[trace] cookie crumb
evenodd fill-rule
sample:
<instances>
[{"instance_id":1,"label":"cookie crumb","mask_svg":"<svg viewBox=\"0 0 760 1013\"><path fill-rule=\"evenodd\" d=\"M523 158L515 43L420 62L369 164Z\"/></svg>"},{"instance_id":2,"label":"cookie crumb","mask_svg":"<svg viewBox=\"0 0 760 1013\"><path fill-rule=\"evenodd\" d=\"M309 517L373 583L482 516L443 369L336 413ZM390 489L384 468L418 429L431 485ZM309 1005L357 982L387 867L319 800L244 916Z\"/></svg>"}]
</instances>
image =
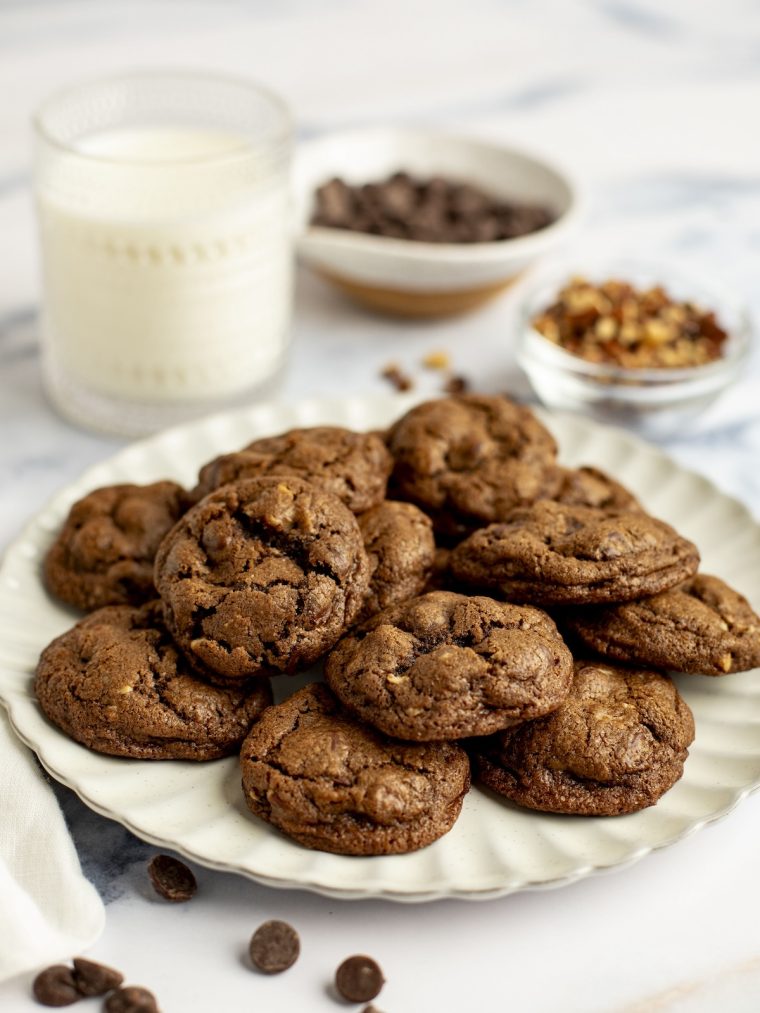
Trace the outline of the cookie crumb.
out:
<instances>
[{"instance_id":1,"label":"cookie crumb","mask_svg":"<svg viewBox=\"0 0 760 1013\"><path fill-rule=\"evenodd\" d=\"M249 946L249 952L252 962L256 968L266 974L278 974L290 968L296 961L300 953L300 942L298 934L292 926L282 921L272 920L264 923L253 934Z\"/></svg>"},{"instance_id":2,"label":"cookie crumb","mask_svg":"<svg viewBox=\"0 0 760 1013\"><path fill-rule=\"evenodd\" d=\"M380 374L382 378L386 379L397 391L402 392L412 389L414 385L412 379L405 373L401 369L396 363L390 363L383 368Z\"/></svg>"}]
</instances>

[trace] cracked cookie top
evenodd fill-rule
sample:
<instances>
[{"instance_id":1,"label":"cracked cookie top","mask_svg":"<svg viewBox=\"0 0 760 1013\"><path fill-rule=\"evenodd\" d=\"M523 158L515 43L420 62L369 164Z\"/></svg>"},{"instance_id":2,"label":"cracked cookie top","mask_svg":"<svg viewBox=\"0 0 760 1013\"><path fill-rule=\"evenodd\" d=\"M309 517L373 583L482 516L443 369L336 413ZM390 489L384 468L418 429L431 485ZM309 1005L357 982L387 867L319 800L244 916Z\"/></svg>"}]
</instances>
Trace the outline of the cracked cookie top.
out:
<instances>
[{"instance_id":1,"label":"cracked cookie top","mask_svg":"<svg viewBox=\"0 0 760 1013\"><path fill-rule=\"evenodd\" d=\"M699 573L682 584L656 595L633 602L566 613L562 621L589 648L611 659L685 672L718 675L747 670L760 666L760 619L745 598L717 577Z\"/></svg>"},{"instance_id":2,"label":"cracked cookie top","mask_svg":"<svg viewBox=\"0 0 760 1013\"><path fill-rule=\"evenodd\" d=\"M681 777L688 749L694 737L694 724L691 712L669 677L650 671L622 669L599 662L576 662L574 684L565 702L553 714L497 734L474 745L475 762L481 780L490 788L522 806L544 811L588 815L615 815L636 811L653 804Z\"/></svg>"},{"instance_id":3,"label":"cracked cookie top","mask_svg":"<svg viewBox=\"0 0 760 1013\"><path fill-rule=\"evenodd\" d=\"M271 707L246 739L241 750L242 787L250 810L306 847L341 854L364 855L398 854L422 848L447 832L455 822L470 783L468 755L454 743L411 744L394 741L359 723L343 710L326 685L315 683L301 689L281 704Z\"/></svg>"},{"instance_id":4,"label":"cracked cookie top","mask_svg":"<svg viewBox=\"0 0 760 1013\"><path fill-rule=\"evenodd\" d=\"M358 621L363 621L395 603L410 599L422 591L432 573L436 551L431 520L419 508L409 503L386 501L361 515L358 520L370 566L370 578L369 591Z\"/></svg>"},{"instance_id":5,"label":"cracked cookie top","mask_svg":"<svg viewBox=\"0 0 760 1013\"><path fill-rule=\"evenodd\" d=\"M95 490L74 503L62 528L44 560L44 578L49 591L59 599L86 611L112 604L140 604L154 597L153 561L160 542L190 504L188 494L175 482L161 481L148 485L123 484L105 487Z\"/></svg>"},{"instance_id":6,"label":"cracked cookie top","mask_svg":"<svg viewBox=\"0 0 760 1013\"><path fill-rule=\"evenodd\" d=\"M162 543L156 559L155 582L164 605L166 623L183 650L224 680L237 681L260 674L294 671L308 666L330 649L361 609L368 587L368 563L356 518L338 498L299 478L271 476L225 485L199 502L181 520Z\"/></svg>"},{"instance_id":7,"label":"cracked cookie top","mask_svg":"<svg viewBox=\"0 0 760 1013\"><path fill-rule=\"evenodd\" d=\"M458 545L451 555L450 568L455 578L471 586L495 589L507 599L522 602L583 604L624 601L647 596L673 586L695 573L699 562L698 549L667 524L639 511L615 511L541 501L531 507L514 510L505 522L483 528Z\"/></svg>"},{"instance_id":8,"label":"cracked cookie top","mask_svg":"<svg viewBox=\"0 0 760 1013\"><path fill-rule=\"evenodd\" d=\"M91 749L112 755L149 759L208 760L234 752L272 697L268 680L258 680L243 687L221 688L208 683L195 673L173 643L163 624L160 602L153 602L140 607L112 606L95 611L50 644L40 655L34 690L45 714L71 737Z\"/></svg>"},{"instance_id":9,"label":"cracked cookie top","mask_svg":"<svg viewBox=\"0 0 760 1013\"><path fill-rule=\"evenodd\" d=\"M194 496L200 498L223 485L244 479L270 475L298 476L337 496L354 514L366 510L383 501L393 461L383 441L376 433L355 432L341 427L321 426L292 430L280 435L256 440L238 452L218 457L202 467Z\"/></svg>"},{"instance_id":10,"label":"cracked cookie top","mask_svg":"<svg viewBox=\"0 0 760 1013\"><path fill-rule=\"evenodd\" d=\"M550 617L536 608L504 604L485 597L470 597L450 592L431 592L380 613L363 626L349 633L330 654L325 665L325 678L338 697L352 712L390 736L413 741L433 741L483 735L547 713L559 706L569 691L572 674L572 658Z\"/></svg>"},{"instance_id":11,"label":"cracked cookie top","mask_svg":"<svg viewBox=\"0 0 760 1013\"><path fill-rule=\"evenodd\" d=\"M464 395L427 402L412 409L391 428L388 442L395 461L392 482L400 497L416 503L432 516L437 530L455 536L502 518L513 508L553 494L559 481L555 464L557 448L554 439L528 408L502 397L479 395Z\"/></svg>"}]
</instances>

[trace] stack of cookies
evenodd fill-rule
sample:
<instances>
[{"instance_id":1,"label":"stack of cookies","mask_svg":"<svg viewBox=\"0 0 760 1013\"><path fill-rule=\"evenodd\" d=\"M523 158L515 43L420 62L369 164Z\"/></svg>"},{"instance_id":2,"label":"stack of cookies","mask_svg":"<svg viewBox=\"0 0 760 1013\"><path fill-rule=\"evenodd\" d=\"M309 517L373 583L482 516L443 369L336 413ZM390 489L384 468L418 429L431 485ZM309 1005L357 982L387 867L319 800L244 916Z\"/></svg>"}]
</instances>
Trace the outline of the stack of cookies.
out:
<instances>
[{"instance_id":1,"label":"stack of cookies","mask_svg":"<svg viewBox=\"0 0 760 1013\"><path fill-rule=\"evenodd\" d=\"M499 397L465 395L425 403L409 411L386 433L358 433L334 427L303 429L260 440L205 464L191 493L170 482L100 488L75 504L46 560L45 579L50 593L90 614L44 650L38 667L35 692L46 715L69 735L93 750L127 758L207 760L239 751L244 796L251 811L306 847L352 855L398 854L426 846L452 828L472 777L517 805L548 812L613 816L650 806L680 778L694 731L692 715L666 671L723 675L760 665L760 621L744 598L717 578L698 574L698 549L666 523L649 516L624 486L592 467L569 470L558 465L555 440L529 409ZM273 706L270 679L318 665L313 682Z\"/></svg>"}]
</instances>

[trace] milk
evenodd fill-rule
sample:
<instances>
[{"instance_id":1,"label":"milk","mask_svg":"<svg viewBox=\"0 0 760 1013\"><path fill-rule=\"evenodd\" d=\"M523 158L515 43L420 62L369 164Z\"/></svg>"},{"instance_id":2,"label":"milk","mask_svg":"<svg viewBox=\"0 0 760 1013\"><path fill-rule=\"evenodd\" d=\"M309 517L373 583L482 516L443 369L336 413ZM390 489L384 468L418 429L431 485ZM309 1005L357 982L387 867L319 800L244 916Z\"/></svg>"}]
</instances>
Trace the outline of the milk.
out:
<instances>
[{"instance_id":1,"label":"milk","mask_svg":"<svg viewBox=\"0 0 760 1013\"><path fill-rule=\"evenodd\" d=\"M38 175L37 191L45 291L44 346L48 383L60 403L65 385L87 390L100 397L151 404L203 401L221 403L267 380L283 362L287 347L292 278L286 176L270 151L251 149L245 137L219 130L153 126L111 128L80 138L73 149L50 150Z\"/></svg>"}]
</instances>

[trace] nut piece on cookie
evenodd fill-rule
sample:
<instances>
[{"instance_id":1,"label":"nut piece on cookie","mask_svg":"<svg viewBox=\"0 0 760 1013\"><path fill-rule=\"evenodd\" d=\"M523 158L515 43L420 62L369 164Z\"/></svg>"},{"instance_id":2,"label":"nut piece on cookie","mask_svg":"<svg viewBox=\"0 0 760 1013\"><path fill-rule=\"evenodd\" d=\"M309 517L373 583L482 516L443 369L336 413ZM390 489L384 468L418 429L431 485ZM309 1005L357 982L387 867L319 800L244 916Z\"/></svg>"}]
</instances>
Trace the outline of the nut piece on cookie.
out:
<instances>
[{"instance_id":1,"label":"nut piece on cookie","mask_svg":"<svg viewBox=\"0 0 760 1013\"><path fill-rule=\"evenodd\" d=\"M655 672L614 667L602 662L576 662L574 685L566 701L552 714L480 741L474 747L475 768L483 784L519 805L542 811L582 815L608 816L634 812L652 805L683 775L683 765L695 734L692 713L668 677Z\"/></svg>"},{"instance_id":2,"label":"nut piece on cookie","mask_svg":"<svg viewBox=\"0 0 760 1013\"><path fill-rule=\"evenodd\" d=\"M561 484L558 491L552 498L555 502L568 506L584 506L613 511L631 511L642 510L641 505L633 493L619 482L600 469L588 466L583 466L576 469L558 468Z\"/></svg>"},{"instance_id":3,"label":"nut piece on cookie","mask_svg":"<svg viewBox=\"0 0 760 1013\"><path fill-rule=\"evenodd\" d=\"M326 660L325 677L333 692L349 710L384 733L407 741L434 741L484 735L547 713L559 706L569 691L572 678L572 658L551 619L538 609L442 591L427 594L388 609L344 637Z\"/></svg>"},{"instance_id":4,"label":"nut piece on cookie","mask_svg":"<svg viewBox=\"0 0 760 1013\"><path fill-rule=\"evenodd\" d=\"M164 628L160 603L156 601L140 607L112 606L95 611L50 644L41 654L34 689L45 715L72 738L95 751L111 755L150 759L209 760L235 752L252 724L273 700L268 680L257 680L245 686L222 688L209 684L192 669Z\"/></svg>"},{"instance_id":5,"label":"nut piece on cookie","mask_svg":"<svg viewBox=\"0 0 760 1013\"><path fill-rule=\"evenodd\" d=\"M364 621L384 609L418 595L424 588L432 573L436 554L432 523L425 513L411 503L386 501L359 516L358 520L369 561L370 571L369 592L357 622Z\"/></svg>"},{"instance_id":6,"label":"nut piece on cookie","mask_svg":"<svg viewBox=\"0 0 760 1013\"><path fill-rule=\"evenodd\" d=\"M97 489L74 503L63 526L45 559L44 576L47 588L56 597L87 612L108 605L125 604L138 605L155 597L153 581L153 561L161 540L190 505L188 494L174 482L162 481L147 485L115 485Z\"/></svg>"},{"instance_id":7,"label":"nut piece on cookie","mask_svg":"<svg viewBox=\"0 0 760 1013\"><path fill-rule=\"evenodd\" d=\"M558 487L559 477L555 464L557 447L554 439L529 409L502 397L479 395L462 395L424 403L412 409L391 428L388 445L395 461L392 483L400 498L414 502L431 515L437 530L449 535L462 535L479 526L503 519L514 507L552 496Z\"/></svg>"},{"instance_id":8,"label":"nut piece on cookie","mask_svg":"<svg viewBox=\"0 0 760 1013\"><path fill-rule=\"evenodd\" d=\"M241 752L242 787L249 810L308 848L345 855L380 855L399 854L423 848L448 832L457 819L470 782L469 761L465 752L454 743L407 744L391 740L355 720L343 710L327 686L314 682L268 710L244 742Z\"/></svg>"},{"instance_id":9,"label":"nut piece on cookie","mask_svg":"<svg viewBox=\"0 0 760 1013\"><path fill-rule=\"evenodd\" d=\"M226 485L203 499L186 514L162 543L156 561L155 578L168 627L185 654L212 671L219 680L238 682L253 676L304 669L329 650L358 615L366 597L369 580L369 565L356 518L338 498L299 478L270 476Z\"/></svg>"},{"instance_id":10,"label":"nut piece on cookie","mask_svg":"<svg viewBox=\"0 0 760 1013\"><path fill-rule=\"evenodd\" d=\"M743 596L716 577L698 573L682 584L653 596L633 602L568 612L563 618L563 624L589 648L605 657L628 663L685 672L718 676L760 667L760 619Z\"/></svg>"},{"instance_id":11,"label":"nut piece on cookie","mask_svg":"<svg viewBox=\"0 0 760 1013\"><path fill-rule=\"evenodd\" d=\"M370 509L383 501L393 461L380 434L353 431L339 427L322 426L310 428L295 429L280 435L256 440L238 452L217 457L202 468L193 496L199 499L223 485L245 479L271 475L280 475L301 477L321 489L337 496L352 512L357 513Z\"/></svg>"},{"instance_id":12,"label":"nut piece on cookie","mask_svg":"<svg viewBox=\"0 0 760 1013\"><path fill-rule=\"evenodd\" d=\"M509 600L539 604L588 604L626 601L651 595L676 585L696 572L700 558L696 547L667 524L639 511L613 511L541 501L530 507L514 510L506 522L483 528L458 545L451 555L450 568L455 578L470 586L494 590Z\"/></svg>"}]
</instances>

